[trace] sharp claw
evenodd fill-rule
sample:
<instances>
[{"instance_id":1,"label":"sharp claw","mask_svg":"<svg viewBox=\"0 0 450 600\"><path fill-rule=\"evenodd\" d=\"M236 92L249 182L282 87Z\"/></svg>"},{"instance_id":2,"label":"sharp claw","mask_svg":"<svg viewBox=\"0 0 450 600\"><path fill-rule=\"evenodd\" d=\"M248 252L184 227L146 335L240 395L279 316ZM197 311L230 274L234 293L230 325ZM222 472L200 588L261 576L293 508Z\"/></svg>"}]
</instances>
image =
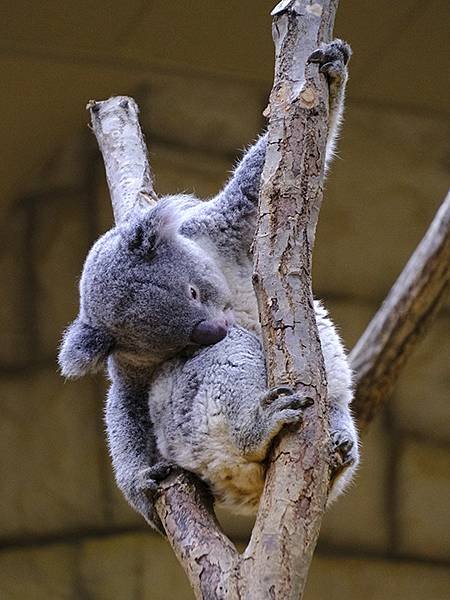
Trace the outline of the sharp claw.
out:
<instances>
[{"instance_id":1,"label":"sharp claw","mask_svg":"<svg viewBox=\"0 0 450 600\"><path fill-rule=\"evenodd\" d=\"M291 388L287 386L277 386L272 388L265 394L264 403L269 404L281 396L288 396L294 394Z\"/></svg>"},{"instance_id":2,"label":"sharp claw","mask_svg":"<svg viewBox=\"0 0 450 600\"><path fill-rule=\"evenodd\" d=\"M314 403L314 402L313 398L307 397L305 397L302 401L302 407L306 408L313 405Z\"/></svg>"},{"instance_id":3,"label":"sharp claw","mask_svg":"<svg viewBox=\"0 0 450 600\"><path fill-rule=\"evenodd\" d=\"M323 57L323 51L320 49L318 49L311 54L308 59L308 62L320 62L320 61Z\"/></svg>"},{"instance_id":4,"label":"sharp claw","mask_svg":"<svg viewBox=\"0 0 450 600\"><path fill-rule=\"evenodd\" d=\"M279 395L277 396L284 395L291 395L293 392L291 388L287 386L279 386L274 388L271 390L273 393Z\"/></svg>"}]
</instances>

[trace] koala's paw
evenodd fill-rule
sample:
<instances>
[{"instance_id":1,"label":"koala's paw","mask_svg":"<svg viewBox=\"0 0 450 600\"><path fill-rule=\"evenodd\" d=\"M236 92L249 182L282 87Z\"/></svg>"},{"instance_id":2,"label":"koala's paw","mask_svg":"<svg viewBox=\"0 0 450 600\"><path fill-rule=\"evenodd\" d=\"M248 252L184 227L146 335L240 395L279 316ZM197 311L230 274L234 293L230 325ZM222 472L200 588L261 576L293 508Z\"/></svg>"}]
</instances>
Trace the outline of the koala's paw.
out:
<instances>
[{"instance_id":1,"label":"koala's paw","mask_svg":"<svg viewBox=\"0 0 450 600\"><path fill-rule=\"evenodd\" d=\"M335 477L344 470L352 466L356 466L359 461L359 452L357 440L352 432L345 429L333 431L331 435L335 457L336 457L336 470Z\"/></svg>"},{"instance_id":2,"label":"koala's paw","mask_svg":"<svg viewBox=\"0 0 450 600\"><path fill-rule=\"evenodd\" d=\"M311 398L303 397L295 393L289 386L279 386L270 389L261 397L261 406L263 410L270 418L273 430L280 429L284 424L299 423L302 419L304 410L308 407L312 405L313 401Z\"/></svg>"},{"instance_id":3,"label":"koala's paw","mask_svg":"<svg viewBox=\"0 0 450 600\"><path fill-rule=\"evenodd\" d=\"M123 473L117 479L118 484L128 503L150 523L157 531L164 532L161 525L154 509L154 497L157 493L160 482L167 477L176 466L165 461L161 461L150 467L145 468L130 477L129 472Z\"/></svg>"},{"instance_id":4,"label":"koala's paw","mask_svg":"<svg viewBox=\"0 0 450 600\"><path fill-rule=\"evenodd\" d=\"M156 530L163 535L165 535L164 529L154 507L154 500L160 484L177 466L165 461L161 461L150 467L145 468L131 476L128 471L122 472L117 478L118 485L126 499L133 509L142 515L149 524Z\"/></svg>"},{"instance_id":5,"label":"koala's paw","mask_svg":"<svg viewBox=\"0 0 450 600\"><path fill-rule=\"evenodd\" d=\"M347 69L347 65L352 53L350 46L344 40L336 39L330 43L324 44L310 55L307 62L316 63L320 65L319 71L324 74L331 80L340 80L345 76Z\"/></svg>"},{"instance_id":6,"label":"koala's paw","mask_svg":"<svg viewBox=\"0 0 450 600\"><path fill-rule=\"evenodd\" d=\"M159 485L163 480L169 476L172 471L176 468L174 464L167 461L161 461L140 471L137 478L136 484L136 488L143 492L152 495L158 491Z\"/></svg>"}]
</instances>

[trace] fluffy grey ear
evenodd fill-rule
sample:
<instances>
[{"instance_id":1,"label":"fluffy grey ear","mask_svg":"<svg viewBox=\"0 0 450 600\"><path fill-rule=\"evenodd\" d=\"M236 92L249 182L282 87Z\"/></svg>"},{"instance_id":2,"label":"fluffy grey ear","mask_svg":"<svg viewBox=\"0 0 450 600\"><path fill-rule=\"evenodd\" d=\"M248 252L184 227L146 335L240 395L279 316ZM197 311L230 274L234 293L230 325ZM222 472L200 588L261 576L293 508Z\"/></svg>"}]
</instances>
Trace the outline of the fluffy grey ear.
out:
<instances>
[{"instance_id":1,"label":"fluffy grey ear","mask_svg":"<svg viewBox=\"0 0 450 600\"><path fill-rule=\"evenodd\" d=\"M138 218L126 226L126 229L122 232L127 245L130 250L135 253L145 257L149 257L156 247L161 237L161 221L153 209L146 214Z\"/></svg>"},{"instance_id":2,"label":"fluffy grey ear","mask_svg":"<svg viewBox=\"0 0 450 600\"><path fill-rule=\"evenodd\" d=\"M113 338L106 332L102 330L83 323L79 317L68 328L64 334L59 354L58 361L62 373L65 377L74 378L82 376L90 372L96 372L102 367L113 346Z\"/></svg>"}]
</instances>

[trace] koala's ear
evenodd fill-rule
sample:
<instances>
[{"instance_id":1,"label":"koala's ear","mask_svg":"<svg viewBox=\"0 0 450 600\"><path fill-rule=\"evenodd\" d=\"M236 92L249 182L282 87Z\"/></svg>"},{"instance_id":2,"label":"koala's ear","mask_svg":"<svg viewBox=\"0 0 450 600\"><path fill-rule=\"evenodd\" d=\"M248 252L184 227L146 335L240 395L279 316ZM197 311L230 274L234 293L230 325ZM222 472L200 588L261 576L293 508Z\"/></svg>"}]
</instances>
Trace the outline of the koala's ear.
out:
<instances>
[{"instance_id":1,"label":"koala's ear","mask_svg":"<svg viewBox=\"0 0 450 600\"><path fill-rule=\"evenodd\" d=\"M129 249L133 252L146 257L150 256L156 247L162 235L161 224L160 220L152 209L146 214L140 217L128 224L123 232L124 239Z\"/></svg>"},{"instance_id":2,"label":"koala's ear","mask_svg":"<svg viewBox=\"0 0 450 600\"><path fill-rule=\"evenodd\" d=\"M64 334L58 358L58 362L62 373L65 377L76 378L84 375L90 372L95 372L101 369L108 355L111 351L113 346L113 338L106 332L102 330L83 323L79 317L68 328Z\"/></svg>"}]
</instances>

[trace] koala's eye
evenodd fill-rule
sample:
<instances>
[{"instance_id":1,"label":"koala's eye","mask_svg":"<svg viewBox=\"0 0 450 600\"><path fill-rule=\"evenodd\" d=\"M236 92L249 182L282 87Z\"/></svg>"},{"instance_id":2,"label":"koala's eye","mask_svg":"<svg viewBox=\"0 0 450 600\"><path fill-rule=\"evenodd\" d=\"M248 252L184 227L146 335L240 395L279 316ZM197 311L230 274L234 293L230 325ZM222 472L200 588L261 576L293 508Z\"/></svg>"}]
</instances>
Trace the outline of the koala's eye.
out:
<instances>
[{"instance_id":1,"label":"koala's eye","mask_svg":"<svg viewBox=\"0 0 450 600\"><path fill-rule=\"evenodd\" d=\"M189 287L189 292L192 299L195 300L199 297L199 293L197 289L192 286Z\"/></svg>"}]
</instances>

